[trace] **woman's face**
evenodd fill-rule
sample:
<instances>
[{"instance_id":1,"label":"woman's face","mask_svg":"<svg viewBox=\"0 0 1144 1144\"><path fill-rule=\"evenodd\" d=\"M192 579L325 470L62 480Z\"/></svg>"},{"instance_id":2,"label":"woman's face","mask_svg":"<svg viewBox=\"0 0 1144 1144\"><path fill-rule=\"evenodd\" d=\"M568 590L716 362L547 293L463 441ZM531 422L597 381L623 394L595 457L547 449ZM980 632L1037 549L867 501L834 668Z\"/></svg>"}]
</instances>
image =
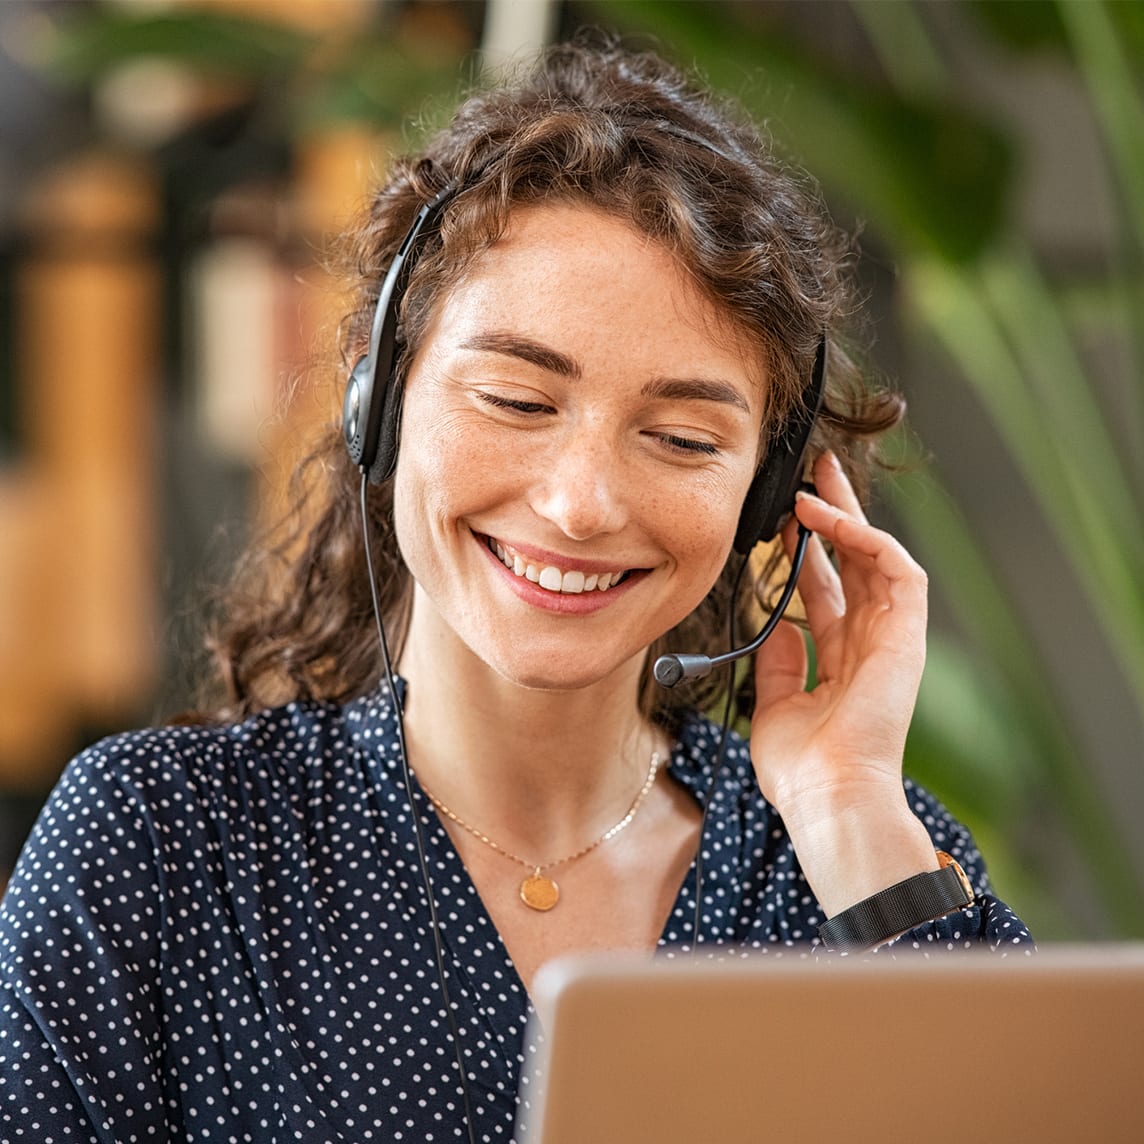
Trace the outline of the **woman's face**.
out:
<instances>
[{"instance_id":1,"label":"woman's face","mask_svg":"<svg viewBox=\"0 0 1144 1144\"><path fill-rule=\"evenodd\" d=\"M712 586L726 560L744 495L755 469L765 383L744 342L678 268L667 251L625 223L587 207L555 205L519 209L506 233L440 303L408 375L395 488L395 513L399 545L416 584L410 641L431 640L435 656L471 653L504 677L532 688L576 688L596 682L641 659L648 645L693 610Z\"/></svg>"}]
</instances>

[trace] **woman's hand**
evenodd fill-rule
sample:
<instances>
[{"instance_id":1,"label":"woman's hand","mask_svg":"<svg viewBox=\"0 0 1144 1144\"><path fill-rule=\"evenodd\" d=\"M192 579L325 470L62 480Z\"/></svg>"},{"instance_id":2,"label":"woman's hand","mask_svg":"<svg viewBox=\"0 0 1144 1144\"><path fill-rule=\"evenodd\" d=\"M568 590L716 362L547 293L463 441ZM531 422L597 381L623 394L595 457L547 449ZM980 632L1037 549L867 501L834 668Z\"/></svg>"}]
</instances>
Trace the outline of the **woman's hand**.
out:
<instances>
[{"instance_id":1,"label":"woman's hand","mask_svg":"<svg viewBox=\"0 0 1144 1144\"><path fill-rule=\"evenodd\" d=\"M901 781L902 755L925 660L926 574L894 538L870 525L836 457L820 457L813 470L819 496L800 495L796 509L797 520L814 532L798 584L816 651L817 685L806 692L807 654L800 630L783 622L757 655L756 668L757 705L752 719L751 754L763 793L782 815L803 868L827 916L916 873L938 868L934 850L924 827L908 808ZM792 520L783 539L791 550L796 530ZM837 569L826 553L822 540L833 545Z\"/></svg>"}]
</instances>

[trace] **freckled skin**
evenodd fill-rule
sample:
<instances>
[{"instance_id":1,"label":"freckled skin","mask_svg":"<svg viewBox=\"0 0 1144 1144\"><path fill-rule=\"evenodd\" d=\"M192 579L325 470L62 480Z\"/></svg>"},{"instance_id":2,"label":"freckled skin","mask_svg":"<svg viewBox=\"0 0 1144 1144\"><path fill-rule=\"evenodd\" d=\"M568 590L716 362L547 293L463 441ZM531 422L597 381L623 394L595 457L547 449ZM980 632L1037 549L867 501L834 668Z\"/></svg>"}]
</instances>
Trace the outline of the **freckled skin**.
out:
<instances>
[{"instance_id":1,"label":"freckled skin","mask_svg":"<svg viewBox=\"0 0 1144 1144\"><path fill-rule=\"evenodd\" d=\"M395 513L401 550L417 584L410 641L428 640L439 655L473 655L501 676L531 688L576 688L604 679L642 656L648 644L691 611L714 583L727 557L741 503L754 469L764 396L758 367L712 305L678 271L668 252L620 221L586 207L556 206L520 210L507 233L443 301L409 374L395 489ZM588 615L555 613L522 599L478 538L486 536L565 558L642 571L604 606ZM738 396L739 402L646 393L658 379L715 378ZM471 347L492 332L552 351L575 366L576 377L511 352ZM680 449L679 440L701 447Z\"/></svg>"}]
</instances>

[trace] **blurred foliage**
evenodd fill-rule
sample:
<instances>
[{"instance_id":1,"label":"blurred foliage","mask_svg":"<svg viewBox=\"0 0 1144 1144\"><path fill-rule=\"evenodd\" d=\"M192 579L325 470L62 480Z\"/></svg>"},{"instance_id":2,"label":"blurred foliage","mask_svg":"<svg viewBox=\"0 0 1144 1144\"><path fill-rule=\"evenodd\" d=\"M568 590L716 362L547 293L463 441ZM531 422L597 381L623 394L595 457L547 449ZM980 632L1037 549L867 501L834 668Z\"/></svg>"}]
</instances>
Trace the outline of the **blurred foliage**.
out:
<instances>
[{"instance_id":1,"label":"blurred foliage","mask_svg":"<svg viewBox=\"0 0 1144 1144\"><path fill-rule=\"evenodd\" d=\"M683 0L606 0L580 6L598 22L630 32L649 32L678 59L696 63L715 89L734 93L769 126L776 139L827 187L842 193L880 231L893 228L899 242L909 250L930 252L957 262L975 258L1001 225L1012 155L1003 132L974 111L951 100L923 95L905 102L885 82L841 71L827 56L789 34L781 20L755 28L743 16L749 5Z\"/></svg>"},{"instance_id":2,"label":"blurred foliage","mask_svg":"<svg viewBox=\"0 0 1144 1144\"><path fill-rule=\"evenodd\" d=\"M395 18L337 34L313 32L272 21L204 7L156 10L98 6L85 9L60 24L47 71L64 84L93 84L123 65L142 61L164 61L184 67L207 79L238 85L266 121L288 136L343 121L367 122L395 129L427 103L459 90L462 50L434 24Z\"/></svg>"},{"instance_id":3,"label":"blurred foliage","mask_svg":"<svg viewBox=\"0 0 1144 1144\"><path fill-rule=\"evenodd\" d=\"M1144 538L1141 490L1101 407L1064 286L1050 279L1013 218L1012 196L1017 150L1001 121L952 81L923 3L858 0L834 8L831 18L849 17L871 47L861 60L840 59L813 32L813 21L793 19L777 5L614 0L580 5L589 19L668 45L684 63L696 62L715 86L735 93L793 159L816 174L830 202L847 206L891 257L918 336L941 345L992 421L1085 594L1085 601L1144 712ZM888 490L925 563L978 654L936 634L908 749L907 769L971 824L991 856L994 875L1049 936L1075 936L1046 876L1033 878L1040 857L1026 841L1044 815L1061 822L1088 866L1090 891L1118 935L1144 934L1144 887L1119 826L1094 789L1092 776L1011 588L1000 582L975 537L914 446L904 438L897 443L909 474ZM1086 89L1121 200L1119 263L1101 284L1106 315L1130 349L1142 350L1139 270L1144 247L1144 109L1140 88L1144 5L992 0L962 5L991 51L1016 60L1031 53L1058 61Z\"/></svg>"},{"instance_id":4,"label":"blurred foliage","mask_svg":"<svg viewBox=\"0 0 1144 1144\"><path fill-rule=\"evenodd\" d=\"M86 82L99 77L118 66L141 58L174 60L199 68L211 75L257 81L283 75L300 66L313 49L314 40L302 31L279 24L211 10L153 11L109 7L88 9L62 26L51 68L62 80Z\"/></svg>"},{"instance_id":5,"label":"blurred foliage","mask_svg":"<svg viewBox=\"0 0 1144 1144\"><path fill-rule=\"evenodd\" d=\"M1069 285L1049 276L1014 221L1011 198L1019 154L1003 123L953 82L924 3L854 0L831 11L852 20L869 46L862 59L841 58L814 29L813 6L683 0L588 0L567 4L565 15L650 40L686 64L696 63L714 87L736 94L794 160L815 173L832 204L845 204L891 254L918 334L941 346L992 420L1085 593L1085 600L1144 712L1144 499L1097 396L1070 301ZM1032 878L1038 855L1022 839L1043 813L1062 823L1089 866L1089 890L1120 935L1144 934L1144 888L1116 822L1095 794L1078 743L1009 586L1003 584L936 477L902 438L903 457L914 463L890 494L974 649L935 636L908 752L907 768L972 825L990 856L995 877L1048 936L1074 936L1046 877ZM443 51L434 38L395 24L330 39L204 8L151 12L118 7L89 9L63 27L53 62L57 76L89 84L131 60L163 58L244 86L261 122L286 136L344 118L397 126L410 112L457 90L459 52ZM1144 5L1068 0L964 0L959 6L992 51L1019 61L1032 53L1060 62L1087 92L1120 197L1119 245L1100 291L1100 308L1134 355L1133 377L1144 360L1140 268L1144 263L1144 117L1139 62L1144 54Z\"/></svg>"}]
</instances>

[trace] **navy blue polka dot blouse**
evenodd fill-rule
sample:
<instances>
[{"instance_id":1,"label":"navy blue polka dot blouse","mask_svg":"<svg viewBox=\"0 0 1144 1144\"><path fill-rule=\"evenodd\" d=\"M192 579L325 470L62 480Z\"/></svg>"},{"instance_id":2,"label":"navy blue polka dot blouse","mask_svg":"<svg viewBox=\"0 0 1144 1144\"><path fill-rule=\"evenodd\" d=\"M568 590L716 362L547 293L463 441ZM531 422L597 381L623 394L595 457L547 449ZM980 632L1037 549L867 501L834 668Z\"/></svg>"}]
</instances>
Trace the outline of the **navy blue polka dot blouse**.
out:
<instances>
[{"instance_id":1,"label":"navy blue polka dot blouse","mask_svg":"<svg viewBox=\"0 0 1144 1144\"><path fill-rule=\"evenodd\" d=\"M432 938L390 704L384 691L347 705L293 704L231 727L175 727L118 736L88 750L69 765L29 841L0 910L0 1139L7 1141L230 1141L285 1142L452 1141L466 1139L456 1061L440 1002ZM729 745L703 838L701 940L769 951L814 952L820 913L780 821L758 792L744 743L735 737ZM524 988L443 827L419 792L478 1141L511 1139L529 1004ZM984 942L996 949L1028 948L1029 934L1009 909L991 895L979 855L965 829L924 793L907 784L913 806L938 846L959 859L980 895L978 905L912 931L898 941L942 949ZM701 802L705 799L718 731L698 715L686 722L667 769ZM695 870L692 866L660 939L664 949L693 941Z\"/></svg>"}]
</instances>

